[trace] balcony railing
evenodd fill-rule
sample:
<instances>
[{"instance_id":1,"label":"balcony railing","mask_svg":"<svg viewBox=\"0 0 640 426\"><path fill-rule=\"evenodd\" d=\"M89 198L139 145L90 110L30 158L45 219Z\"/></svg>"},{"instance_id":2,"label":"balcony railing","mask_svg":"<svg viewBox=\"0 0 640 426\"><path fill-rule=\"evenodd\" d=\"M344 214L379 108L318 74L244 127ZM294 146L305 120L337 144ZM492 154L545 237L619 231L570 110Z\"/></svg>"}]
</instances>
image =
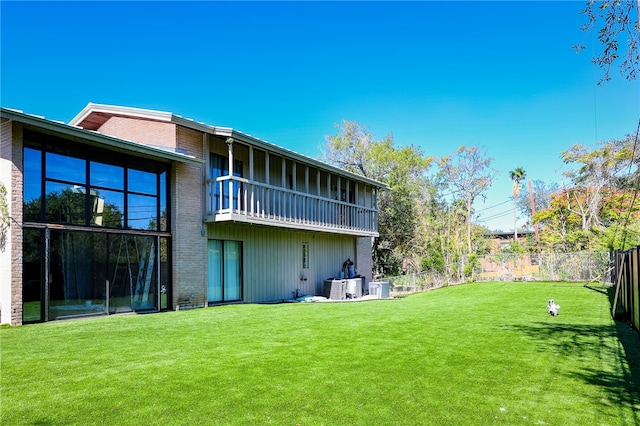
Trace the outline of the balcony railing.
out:
<instances>
[{"instance_id":1,"label":"balcony railing","mask_svg":"<svg viewBox=\"0 0 640 426\"><path fill-rule=\"evenodd\" d=\"M214 221L235 220L289 227L368 235L377 235L377 226L378 214L377 209L357 205L254 181L238 177L224 176L219 178L207 180L207 212L208 220Z\"/></svg>"}]
</instances>

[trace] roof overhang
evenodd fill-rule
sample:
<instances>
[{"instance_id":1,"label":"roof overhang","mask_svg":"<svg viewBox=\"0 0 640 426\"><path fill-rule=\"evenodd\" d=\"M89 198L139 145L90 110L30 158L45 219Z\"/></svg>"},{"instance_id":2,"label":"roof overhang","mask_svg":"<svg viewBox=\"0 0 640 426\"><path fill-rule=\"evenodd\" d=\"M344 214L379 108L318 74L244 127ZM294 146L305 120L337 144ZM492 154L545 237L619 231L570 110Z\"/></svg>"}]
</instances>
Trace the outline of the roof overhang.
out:
<instances>
[{"instance_id":1,"label":"roof overhang","mask_svg":"<svg viewBox=\"0 0 640 426\"><path fill-rule=\"evenodd\" d=\"M225 134L220 134L216 133L216 135L227 136L237 140L270 152L286 157L294 159L298 161L329 172L348 177L353 180L365 183L377 188L388 190L389 188L386 184L355 173L349 172L322 161L318 160L312 158L273 144L243 133L236 130L224 128Z\"/></svg>"},{"instance_id":2,"label":"roof overhang","mask_svg":"<svg viewBox=\"0 0 640 426\"><path fill-rule=\"evenodd\" d=\"M301 163L307 164L322 170L348 177L353 180L362 182L381 189L389 189L386 184L357 174L346 171L329 164L295 152L228 127L212 126L176 115L170 112L166 112L146 109L90 103L70 121L69 125L91 130L97 130L111 117L131 117L154 121L172 123L223 138L231 138L239 142L247 144L281 156L293 159Z\"/></svg>"},{"instance_id":3,"label":"roof overhang","mask_svg":"<svg viewBox=\"0 0 640 426\"><path fill-rule=\"evenodd\" d=\"M97 132L76 127L59 122L46 119L42 117L28 114L23 112L6 108L0 108L0 116L6 119L21 123L36 130L44 131L50 134L59 135L90 145L108 148L112 150L128 154L133 154L156 160L173 161L195 165L201 165L204 161L194 157L180 153L159 148L147 146L105 135Z\"/></svg>"}]
</instances>

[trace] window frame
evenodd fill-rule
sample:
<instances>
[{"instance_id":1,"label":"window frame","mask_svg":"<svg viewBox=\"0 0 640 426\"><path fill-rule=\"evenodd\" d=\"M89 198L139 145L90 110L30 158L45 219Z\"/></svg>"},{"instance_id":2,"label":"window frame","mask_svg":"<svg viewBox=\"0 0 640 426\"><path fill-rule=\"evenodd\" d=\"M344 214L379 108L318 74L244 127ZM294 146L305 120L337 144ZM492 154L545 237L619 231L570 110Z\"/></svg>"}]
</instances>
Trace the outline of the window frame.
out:
<instances>
[{"instance_id":1,"label":"window frame","mask_svg":"<svg viewBox=\"0 0 640 426\"><path fill-rule=\"evenodd\" d=\"M39 154L39 163L29 175L24 174L25 185L31 185L40 192L39 196L39 215L30 215L27 221L91 227L105 229L123 229L158 232L170 232L170 165L163 161L131 156L123 156L111 151L96 147L88 146L25 128L23 150L28 149ZM48 200L47 186L64 185L84 195L83 220L78 217L67 221L54 219L48 216L47 208ZM101 190L122 194L122 205L117 207L122 209L120 223L114 226L101 225L95 219L98 215L94 214L95 196ZM50 176L46 173L49 166L53 169L51 159L58 157L49 154L81 160L84 167L84 181L79 183L73 173L68 179L58 173ZM139 197L149 197L150 205L153 204L153 213L143 221L147 224L155 224L154 228L131 226L130 217L139 218L130 211L129 198L144 200ZM92 164L122 168L122 184L111 185L103 182L92 182ZM152 174L155 178L142 189L137 183L129 182L129 174ZM27 193L23 192L23 207L38 198L25 199ZM29 156L34 160L35 155L32 151ZM38 179L37 182L26 181L30 179Z\"/></svg>"}]
</instances>

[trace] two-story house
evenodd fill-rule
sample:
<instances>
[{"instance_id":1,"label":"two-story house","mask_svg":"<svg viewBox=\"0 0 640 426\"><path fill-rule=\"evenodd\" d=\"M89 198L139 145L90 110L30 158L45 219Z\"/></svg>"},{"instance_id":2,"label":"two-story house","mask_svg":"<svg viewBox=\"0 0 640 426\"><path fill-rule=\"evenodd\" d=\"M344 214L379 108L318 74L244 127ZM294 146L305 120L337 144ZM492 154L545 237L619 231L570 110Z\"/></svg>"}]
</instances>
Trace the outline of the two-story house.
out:
<instances>
[{"instance_id":1,"label":"two-story house","mask_svg":"<svg viewBox=\"0 0 640 426\"><path fill-rule=\"evenodd\" d=\"M370 281L372 272L372 239L378 235L376 196L385 185L228 128L199 123L165 112L89 103L68 125L8 109L1 109L0 182L6 186L11 220L4 242L0 241L0 302L2 323L19 324L79 316L180 309L243 302L253 303L292 299L294 295L321 294L323 280L337 276L346 258L353 260L358 273Z\"/></svg>"}]
</instances>

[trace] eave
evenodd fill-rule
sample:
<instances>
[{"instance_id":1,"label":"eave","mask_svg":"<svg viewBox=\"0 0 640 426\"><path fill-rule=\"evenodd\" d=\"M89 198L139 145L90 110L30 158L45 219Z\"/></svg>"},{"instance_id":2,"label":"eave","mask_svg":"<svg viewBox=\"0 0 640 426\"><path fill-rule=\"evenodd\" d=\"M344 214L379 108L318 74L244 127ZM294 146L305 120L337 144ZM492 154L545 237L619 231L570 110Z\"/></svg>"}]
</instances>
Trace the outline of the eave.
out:
<instances>
[{"instance_id":1,"label":"eave","mask_svg":"<svg viewBox=\"0 0 640 426\"><path fill-rule=\"evenodd\" d=\"M102 147L107 147L112 150L128 154L133 154L157 160L173 161L200 166L204 161L194 157L180 153L139 144L98 133L97 132L76 127L19 111L6 108L0 108L0 115L2 118L21 123L36 130L43 131L52 134L58 135L90 145Z\"/></svg>"},{"instance_id":2,"label":"eave","mask_svg":"<svg viewBox=\"0 0 640 426\"><path fill-rule=\"evenodd\" d=\"M110 116L131 117L155 121L172 123L223 138L232 138L241 143L253 146L266 151L328 172L347 177L355 181L359 181L380 189L389 189L386 184L357 174L346 171L329 164L295 152L228 127L213 126L166 112L137 108L90 103L70 121L70 125L88 129L97 130Z\"/></svg>"}]
</instances>

